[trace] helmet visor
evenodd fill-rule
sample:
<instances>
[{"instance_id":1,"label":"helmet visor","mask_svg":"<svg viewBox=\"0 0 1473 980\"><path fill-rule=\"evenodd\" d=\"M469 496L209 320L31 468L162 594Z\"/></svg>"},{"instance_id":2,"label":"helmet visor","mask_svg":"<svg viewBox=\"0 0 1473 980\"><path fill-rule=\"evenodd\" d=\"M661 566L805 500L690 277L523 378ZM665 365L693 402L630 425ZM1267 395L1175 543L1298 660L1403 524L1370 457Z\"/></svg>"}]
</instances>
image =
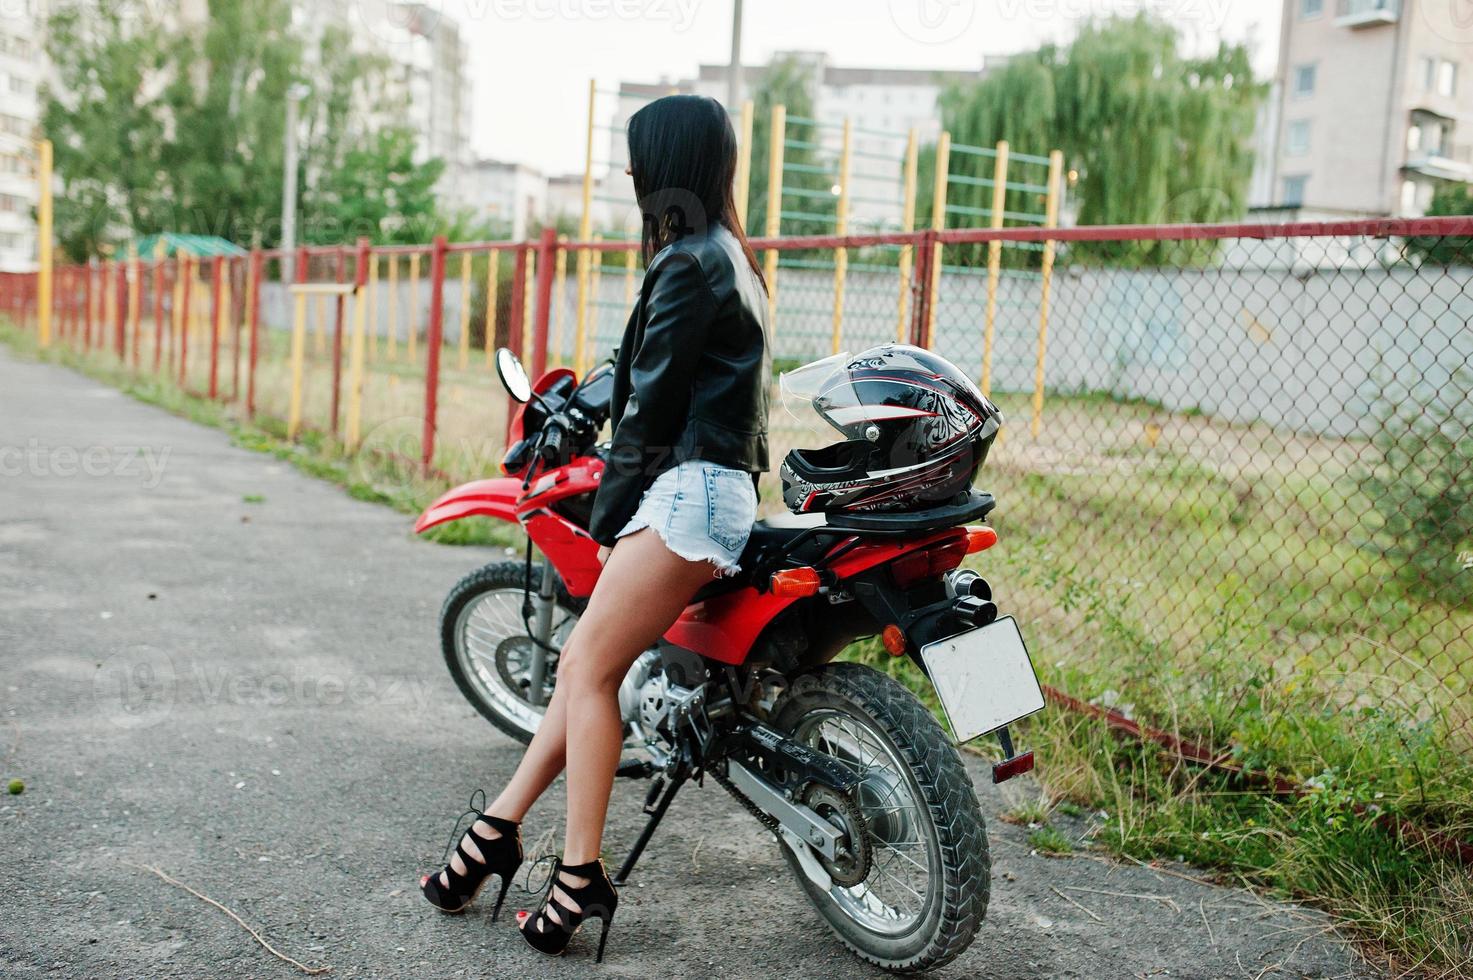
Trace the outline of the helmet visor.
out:
<instances>
[{"instance_id":1,"label":"helmet visor","mask_svg":"<svg viewBox=\"0 0 1473 980\"><path fill-rule=\"evenodd\" d=\"M820 394L848 381L847 365L851 359L849 352L842 352L782 373L779 377L779 394L781 403L792 427L804 434L823 440L831 440L837 429L816 409L815 400Z\"/></svg>"}]
</instances>

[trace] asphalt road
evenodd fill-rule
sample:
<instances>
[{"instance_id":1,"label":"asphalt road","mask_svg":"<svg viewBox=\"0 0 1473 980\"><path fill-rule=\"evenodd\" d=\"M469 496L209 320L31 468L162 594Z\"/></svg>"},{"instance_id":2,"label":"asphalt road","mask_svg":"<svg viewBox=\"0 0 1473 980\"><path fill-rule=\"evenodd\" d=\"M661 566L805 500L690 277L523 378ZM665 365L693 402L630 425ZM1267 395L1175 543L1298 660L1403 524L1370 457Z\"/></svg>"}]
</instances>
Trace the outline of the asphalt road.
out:
<instances>
[{"instance_id":1,"label":"asphalt road","mask_svg":"<svg viewBox=\"0 0 1473 980\"><path fill-rule=\"evenodd\" d=\"M485 724L459 696L438 655L435 620L441 598L458 577L495 554L416 541L403 514L352 499L276 460L231 446L225 434L185 422L61 368L19 362L0 347L0 778L25 780L24 794L0 796L0 975L8 977L299 977L221 911L139 867L152 866L230 908L281 952L340 976L491 977L853 977L877 974L848 955L802 898L773 842L713 784L681 795L624 896L603 967L594 966L585 936L566 959L544 960L484 912L450 918L430 910L416 892L418 874L437 865L452 823L476 786L493 791L515 766L520 747ZM1097 855L1053 860L1030 854L1025 830L995 819L1010 803L973 764L994 852L992 910L972 950L937 976L1013 978L1370 976L1316 914L1148 868L1115 865ZM638 832L644 784L620 783L612 805L608 849L616 858ZM530 815L525 834L532 850L552 848L563 805L560 782ZM512 909L533 902L513 890Z\"/></svg>"}]
</instances>

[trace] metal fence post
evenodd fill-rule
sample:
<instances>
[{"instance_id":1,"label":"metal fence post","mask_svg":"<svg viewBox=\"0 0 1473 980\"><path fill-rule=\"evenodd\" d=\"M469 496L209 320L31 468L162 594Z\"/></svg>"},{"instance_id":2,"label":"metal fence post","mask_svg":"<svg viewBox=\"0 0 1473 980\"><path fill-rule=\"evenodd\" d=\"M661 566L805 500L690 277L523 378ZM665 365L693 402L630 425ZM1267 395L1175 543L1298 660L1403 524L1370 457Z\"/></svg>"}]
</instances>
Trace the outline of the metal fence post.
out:
<instances>
[{"instance_id":1,"label":"metal fence post","mask_svg":"<svg viewBox=\"0 0 1473 980\"><path fill-rule=\"evenodd\" d=\"M555 228L550 226L543 228L539 244L536 265L536 292L533 321L533 375L538 378L547 371L549 343L549 331L553 281L555 272L555 255L560 249Z\"/></svg>"},{"instance_id":2,"label":"metal fence post","mask_svg":"<svg viewBox=\"0 0 1473 980\"><path fill-rule=\"evenodd\" d=\"M1035 383L1032 406L1031 435L1036 438L1040 434L1043 407L1046 353L1050 308L1050 294L1055 255L1055 243L1053 239L1046 239L1043 245L1041 269L1041 284L1040 313L1035 372ZM1052 228L1057 226L1059 206L1059 189L1062 176L1062 152L1056 150L1050 153L1045 227Z\"/></svg>"},{"instance_id":3,"label":"metal fence post","mask_svg":"<svg viewBox=\"0 0 1473 980\"><path fill-rule=\"evenodd\" d=\"M989 242L987 292L982 366L981 371L981 389L984 395L991 395L992 359L994 347L997 298L1000 280L1002 242L995 238ZM1008 141L999 141L996 145L996 150L990 227L995 230L1003 229L1006 201L1006 179L1009 149Z\"/></svg>"},{"instance_id":4,"label":"metal fence post","mask_svg":"<svg viewBox=\"0 0 1473 980\"><path fill-rule=\"evenodd\" d=\"M254 418L255 412L256 374L259 351L260 290L263 268L263 254L259 248L252 248L248 274L247 292L249 335L249 347L247 385L247 418Z\"/></svg>"},{"instance_id":5,"label":"metal fence post","mask_svg":"<svg viewBox=\"0 0 1473 980\"><path fill-rule=\"evenodd\" d=\"M850 193L850 175L852 159L852 120L846 116L843 125L839 172L839 195L836 212L835 234L841 237L847 234ZM842 344L843 318L848 252L846 247L841 246L835 249L834 262L832 333L832 353L839 354Z\"/></svg>"},{"instance_id":6,"label":"metal fence post","mask_svg":"<svg viewBox=\"0 0 1473 980\"><path fill-rule=\"evenodd\" d=\"M208 386L208 398L215 400L218 394L218 378L220 335L220 322L223 311L222 304L223 270L223 255L216 255L212 258L211 267L210 345L210 362Z\"/></svg>"},{"instance_id":7,"label":"metal fence post","mask_svg":"<svg viewBox=\"0 0 1473 980\"><path fill-rule=\"evenodd\" d=\"M354 452L359 444L364 380L365 340L365 329L367 306L365 290L368 280L368 267L371 261L370 242L367 237L359 237L357 244L354 284L353 322L350 349L349 392L349 405L345 441L348 452Z\"/></svg>"},{"instance_id":8,"label":"metal fence post","mask_svg":"<svg viewBox=\"0 0 1473 980\"><path fill-rule=\"evenodd\" d=\"M332 382L330 420L331 433L336 437L339 433L343 346L344 309L345 297L340 294L334 297L334 322L332 346ZM335 281L340 284L345 282L346 268L346 248L339 245L334 254L335 260Z\"/></svg>"},{"instance_id":9,"label":"metal fence post","mask_svg":"<svg viewBox=\"0 0 1473 980\"><path fill-rule=\"evenodd\" d=\"M306 292L296 291L293 304L293 320L290 355L291 377L287 438L293 441L300 430L303 411L303 384L306 338ZM296 252L296 270L290 281L294 285L302 285L308 277L309 261L306 246L300 246ZM283 264L291 259L290 253L283 256Z\"/></svg>"},{"instance_id":10,"label":"metal fence post","mask_svg":"<svg viewBox=\"0 0 1473 980\"><path fill-rule=\"evenodd\" d=\"M932 232L945 230L951 137L949 131L942 131L936 149L933 193ZM931 236L931 253L927 260L928 273L924 294L926 301L926 316L921 322L922 328L918 345L929 349L933 342L937 309L936 296L939 289L942 261L942 245Z\"/></svg>"},{"instance_id":11,"label":"metal fence post","mask_svg":"<svg viewBox=\"0 0 1473 980\"><path fill-rule=\"evenodd\" d=\"M904 184L903 195L902 230L908 233L914 231L917 191L918 157L918 131L913 126L908 133L903 175ZM913 245L907 244L901 246L899 256L899 286L896 334L897 342L906 342L909 327L908 318L912 270L915 258Z\"/></svg>"},{"instance_id":12,"label":"metal fence post","mask_svg":"<svg viewBox=\"0 0 1473 980\"><path fill-rule=\"evenodd\" d=\"M188 253L180 253L178 258L179 270L182 280L182 296L183 320L180 337L178 372L177 381L181 388L187 388L187 372L189 341L189 335L194 327L192 287L194 275L194 261Z\"/></svg>"},{"instance_id":13,"label":"metal fence post","mask_svg":"<svg viewBox=\"0 0 1473 980\"><path fill-rule=\"evenodd\" d=\"M425 413L422 440L422 473L426 478L431 474L435 445L435 433L437 420L440 359L443 329L443 291L448 243L443 234L434 238L431 254L431 291L429 317L426 338Z\"/></svg>"},{"instance_id":14,"label":"metal fence post","mask_svg":"<svg viewBox=\"0 0 1473 980\"><path fill-rule=\"evenodd\" d=\"M780 233L783 161L785 144L786 108L784 104L773 105L770 114L770 138L765 237L776 238ZM778 250L769 248L764 257L764 275L769 296L769 327L775 335L776 329L778 274Z\"/></svg>"},{"instance_id":15,"label":"metal fence post","mask_svg":"<svg viewBox=\"0 0 1473 980\"><path fill-rule=\"evenodd\" d=\"M527 264L527 245L517 245L516 250L510 287L510 296L508 322L507 344L520 358L526 354L523 348L523 327L525 315L525 287Z\"/></svg>"},{"instance_id":16,"label":"metal fence post","mask_svg":"<svg viewBox=\"0 0 1473 980\"><path fill-rule=\"evenodd\" d=\"M738 137L738 161L735 179L735 200L736 216L742 228L746 230L748 223L748 216L754 111L754 104L751 99L743 101L740 109Z\"/></svg>"}]
</instances>

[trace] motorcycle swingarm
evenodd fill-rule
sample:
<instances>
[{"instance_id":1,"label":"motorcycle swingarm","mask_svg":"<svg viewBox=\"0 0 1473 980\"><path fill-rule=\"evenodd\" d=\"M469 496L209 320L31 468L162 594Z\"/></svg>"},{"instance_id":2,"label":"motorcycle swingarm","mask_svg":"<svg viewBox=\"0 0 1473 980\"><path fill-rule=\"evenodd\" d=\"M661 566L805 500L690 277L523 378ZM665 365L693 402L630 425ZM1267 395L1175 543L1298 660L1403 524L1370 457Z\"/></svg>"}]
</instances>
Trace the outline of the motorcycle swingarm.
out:
<instances>
[{"instance_id":1,"label":"motorcycle swingarm","mask_svg":"<svg viewBox=\"0 0 1473 980\"><path fill-rule=\"evenodd\" d=\"M739 762L787 795L796 796L806 786L815 783L846 795L861 781L853 769L837 759L808 747L755 719L745 718L721 741L720 756Z\"/></svg>"}]
</instances>

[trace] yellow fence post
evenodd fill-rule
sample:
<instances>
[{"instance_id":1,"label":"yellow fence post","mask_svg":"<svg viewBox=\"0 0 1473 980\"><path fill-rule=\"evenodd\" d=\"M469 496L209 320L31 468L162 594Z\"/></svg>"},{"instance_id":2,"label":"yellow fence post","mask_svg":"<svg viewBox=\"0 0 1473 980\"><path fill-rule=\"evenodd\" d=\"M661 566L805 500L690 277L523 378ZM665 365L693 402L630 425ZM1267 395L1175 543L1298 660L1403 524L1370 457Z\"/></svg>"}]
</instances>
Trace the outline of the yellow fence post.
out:
<instances>
[{"instance_id":1,"label":"yellow fence post","mask_svg":"<svg viewBox=\"0 0 1473 980\"><path fill-rule=\"evenodd\" d=\"M537 252L535 249L528 249L523 285L524 304L522 313L523 333L521 349L529 358L533 348L533 324L535 305L535 292Z\"/></svg>"},{"instance_id":2,"label":"yellow fence post","mask_svg":"<svg viewBox=\"0 0 1473 980\"><path fill-rule=\"evenodd\" d=\"M564 332L566 315L567 248L559 247L555 262L555 277L553 297L554 309L554 349L556 353L556 364L561 367L567 364L564 346ZM565 245L567 236L559 236L559 245Z\"/></svg>"},{"instance_id":3,"label":"yellow fence post","mask_svg":"<svg viewBox=\"0 0 1473 980\"><path fill-rule=\"evenodd\" d=\"M587 352L587 329L590 268L593 256L586 250L580 250L577 257L577 291L575 327L575 369L580 376L585 373ZM590 79L588 89L588 105L586 125L586 143L585 166L582 190L582 206L578 231L578 241L587 242L591 234L592 179L596 90L594 80Z\"/></svg>"},{"instance_id":4,"label":"yellow fence post","mask_svg":"<svg viewBox=\"0 0 1473 980\"><path fill-rule=\"evenodd\" d=\"M994 238L989 244L987 291L982 368L981 373L981 389L984 395L990 395L992 378L992 359L994 347L997 298L1000 281L1002 242ZM1009 146L1007 141L998 141L996 148L990 227L996 230L1004 227L1004 213L1006 202L1006 179L1008 164Z\"/></svg>"},{"instance_id":5,"label":"yellow fence post","mask_svg":"<svg viewBox=\"0 0 1473 980\"><path fill-rule=\"evenodd\" d=\"M409 272L407 319L406 354L408 361L412 364L417 362L418 303L421 260L420 253L416 252L410 256Z\"/></svg>"},{"instance_id":6,"label":"yellow fence post","mask_svg":"<svg viewBox=\"0 0 1473 980\"><path fill-rule=\"evenodd\" d=\"M39 196L37 212L38 230L38 285L37 306L39 343L42 348L50 347L52 323L54 249L53 244L53 146L50 140L43 139L38 142L38 172Z\"/></svg>"},{"instance_id":7,"label":"yellow fence post","mask_svg":"<svg viewBox=\"0 0 1473 980\"><path fill-rule=\"evenodd\" d=\"M632 306L635 292L636 252L633 248L625 251L625 306Z\"/></svg>"},{"instance_id":8,"label":"yellow fence post","mask_svg":"<svg viewBox=\"0 0 1473 980\"><path fill-rule=\"evenodd\" d=\"M460 277L460 305L458 349L458 366L461 371L467 370L469 365L469 345L471 302L471 253L462 253Z\"/></svg>"},{"instance_id":9,"label":"yellow fence post","mask_svg":"<svg viewBox=\"0 0 1473 980\"><path fill-rule=\"evenodd\" d=\"M850 175L852 159L852 120L846 117L843 123L839 173L839 192L836 212L835 233L841 237L847 234L850 191ZM842 342L844 300L847 271L847 248L840 247L835 250L834 265L834 295L832 321L832 353L840 353Z\"/></svg>"},{"instance_id":10,"label":"yellow fence post","mask_svg":"<svg viewBox=\"0 0 1473 980\"><path fill-rule=\"evenodd\" d=\"M129 335L135 338L135 351L141 320L141 294L143 270L136 243L129 243L128 260L131 267L131 275L126 276L127 284L127 325ZM161 237L155 248L155 257L161 260L167 252ZM156 343L162 344L164 333L162 325L156 323L154 332ZM159 354L155 352L154 363L158 364Z\"/></svg>"},{"instance_id":11,"label":"yellow fence post","mask_svg":"<svg viewBox=\"0 0 1473 980\"><path fill-rule=\"evenodd\" d=\"M378 310L379 258L370 252L368 260L368 272L366 301L367 307L366 312L369 329L367 337L367 356L370 363L376 362L378 358Z\"/></svg>"},{"instance_id":12,"label":"yellow fence post","mask_svg":"<svg viewBox=\"0 0 1473 980\"><path fill-rule=\"evenodd\" d=\"M735 204L737 217L743 230L747 228L748 216L754 111L754 103L750 100L745 100L740 109L738 137L739 141L737 171L735 177Z\"/></svg>"},{"instance_id":13,"label":"yellow fence post","mask_svg":"<svg viewBox=\"0 0 1473 980\"><path fill-rule=\"evenodd\" d=\"M318 294L314 299L314 346L315 354L320 358L325 358L327 354L327 296Z\"/></svg>"},{"instance_id":14,"label":"yellow fence post","mask_svg":"<svg viewBox=\"0 0 1473 980\"><path fill-rule=\"evenodd\" d=\"M287 436L289 440L295 439L301 427L303 391L303 371L305 355L306 315L307 294L298 290L294 302L294 314L291 347L291 382Z\"/></svg>"},{"instance_id":15,"label":"yellow fence post","mask_svg":"<svg viewBox=\"0 0 1473 980\"><path fill-rule=\"evenodd\" d=\"M485 321L483 343L487 368L492 367L494 362L499 279L498 274L501 254L499 250L492 250L488 257L487 281L485 290L486 300Z\"/></svg>"},{"instance_id":16,"label":"yellow fence post","mask_svg":"<svg viewBox=\"0 0 1473 980\"><path fill-rule=\"evenodd\" d=\"M1050 293L1055 254L1055 242L1051 238L1044 242L1041 267L1041 286L1040 313L1035 372L1035 381L1032 407L1031 434L1035 438L1040 434L1043 407L1047 337L1050 308ZM1049 158L1048 185L1045 226L1049 228L1057 228L1063 160L1061 151L1053 150Z\"/></svg>"},{"instance_id":17,"label":"yellow fence post","mask_svg":"<svg viewBox=\"0 0 1473 980\"><path fill-rule=\"evenodd\" d=\"M356 450L360 440L362 401L364 382L364 367L366 340L365 335L368 296L360 290L353 295L353 320L350 353L349 407L346 429L345 447L350 453Z\"/></svg>"},{"instance_id":18,"label":"yellow fence post","mask_svg":"<svg viewBox=\"0 0 1473 980\"><path fill-rule=\"evenodd\" d=\"M588 253L590 266L587 278L589 286L589 301L592 311L587 327L589 338L597 345L600 309L599 304L603 258L603 252L594 250ZM603 237L599 234L593 234L591 240L595 243L602 243ZM578 370L580 376L586 373L586 365L581 363Z\"/></svg>"},{"instance_id":19,"label":"yellow fence post","mask_svg":"<svg viewBox=\"0 0 1473 980\"><path fill-rule=\"evenodd\" d=\"M776 238L780 233L783 163L785 143L786 108L782 103L772 107L770 121L771 127L769 156L768 193L765 237ZM764 258L764 273L769 295L769 323L771 331L776 332L778 253L776 249L768 248Z\"/></svg>"},{"instance_id":20,"label":"yellow fence post","mask_svg":"<svg viewBox=\"0 0 1473 980\"><path fill-rule=\"evenodd\" d=\"M909 233L914 230L917 190L918 160L918 132L913 126L908 133L903 172L904 176L902 230ZM914 256L912 245L901 246L899 257L899 292L897 304L897 318L896 339L903 344L908 338L908 314Z\"/></svg>"},{"instance_id":21,"label":"yellow fence post","mask_svg":"<svg viewBox=\"0 0 1473 980\"><path fill-rule=\"evenodd\" d=\"M944 231L946 221L946 205L948 190L951 137L949 131L943 131L938 141L935 162L935 174L933 188L933 209L931 226L933 231ZM932 346L939 303L939 289L943 251L942 243L936 242L932 249L929 290L930 296L929 309L920 346L928 348Z\"/></svg>"},{"instance_id":22,"label":"yellow fence post","mask_svg":"<svg viewBox=\"0 0 1473 980\"><path fill-rule=\"evenodd\" d=\"M389 301L387 332L387 358L391 363L397 360L399 314L399 260L397 255L391 254L385 259L388 267Z\"/></svg>"},{"instance_id":23,"label":"yellow fence post","mask_svg":"<svg viewBox=\"0 0 1473 980\"><path fill-rule=\"evenodd\" d=\"M185 314L183 302L186 273L185 254L176 250L175 261L172 312L170 327L170 355L171 359L182 355L182 344L185 326ZM161 239L160 247L165 247Z\"/></svg>"}]
</instances>

